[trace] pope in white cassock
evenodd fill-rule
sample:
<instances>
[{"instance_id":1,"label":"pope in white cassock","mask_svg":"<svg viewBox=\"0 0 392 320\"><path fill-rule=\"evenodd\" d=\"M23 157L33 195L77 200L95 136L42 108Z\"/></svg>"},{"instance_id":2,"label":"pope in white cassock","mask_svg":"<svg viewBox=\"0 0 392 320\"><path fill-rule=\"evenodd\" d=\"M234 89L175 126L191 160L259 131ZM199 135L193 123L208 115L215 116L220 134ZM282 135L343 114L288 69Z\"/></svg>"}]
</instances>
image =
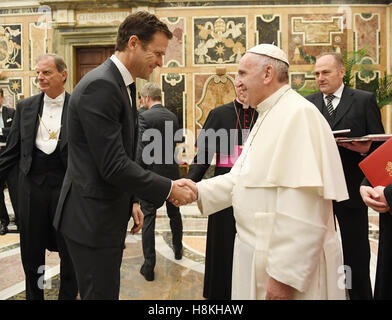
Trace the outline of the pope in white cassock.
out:
<instances>
[{"instance_id":1,"label":"pope in white cassock","mask_svg":"<svg viewBox=\"0 0 392 320\"><path fill-rule=\"evenodd\" d=\"M197 183L199 208L205 216L233 205L237 232L234 249L232 299L345 299L345 294L341 247L333 222L332 200L340 201L348 199L344 175L337 147L329 125L315 106L288 86L288 60L286 54L276 46L268 44L260 44L247 51L240 61L238 71L238 85L244 92L248 105L257 107L259 117L245 145L241 155L229 173Z\"/></svg>"}]
</instances>

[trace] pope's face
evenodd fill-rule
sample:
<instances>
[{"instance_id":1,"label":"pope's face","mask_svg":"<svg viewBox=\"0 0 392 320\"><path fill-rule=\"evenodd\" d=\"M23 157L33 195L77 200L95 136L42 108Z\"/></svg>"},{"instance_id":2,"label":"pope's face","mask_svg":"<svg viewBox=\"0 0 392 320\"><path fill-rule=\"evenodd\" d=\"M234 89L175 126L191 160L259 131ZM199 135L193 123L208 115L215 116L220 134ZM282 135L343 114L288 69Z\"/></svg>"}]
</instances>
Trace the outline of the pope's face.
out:
<instances>
[{"instance_id":1,"label":"pope's face","mask_svg":"<svg viewBox=\"0 0 392 320\"><path fill-rule=\"evenodd\" d=\"M319 87L320 91L327 95L332 94L337 91L343 82L343 78L345 74L345 69L343 66L339 66L335 61L334 57L331 55L326 55L321 57L316 61L315 68L316 82Z\"/></svg>"},{"instance_id":2,"label":"pope's face","mask_svg":"<svg viewBox=\"0 0 392 320\"><path fill-rule=\"evenodd\" d=\"M163 62L163 57L165 54L168 44L169 39L167 37L164 33L158 31L153 35L152 40L143 47L140 42L135 52L134 71L133 77L137 77L148 80L150 75L157 66L161 67Z\"/></svg>"},{"instance_id":3,"label":"pope's face","mask_svg":"<svg viewBox=\"0 0 392 320\"><path fill-rule=\"evenodd\" d=\"M236 85L237 91L241 93L242 102L250 106L255 107L261 102L265 99L264 90L264 84L262 80L264 71L264 67L260 64L260 56L256 54L250 53L246 53L241 59L239 63L238 70L238 74L236 80Z\"/></svg>"}]
</instances>

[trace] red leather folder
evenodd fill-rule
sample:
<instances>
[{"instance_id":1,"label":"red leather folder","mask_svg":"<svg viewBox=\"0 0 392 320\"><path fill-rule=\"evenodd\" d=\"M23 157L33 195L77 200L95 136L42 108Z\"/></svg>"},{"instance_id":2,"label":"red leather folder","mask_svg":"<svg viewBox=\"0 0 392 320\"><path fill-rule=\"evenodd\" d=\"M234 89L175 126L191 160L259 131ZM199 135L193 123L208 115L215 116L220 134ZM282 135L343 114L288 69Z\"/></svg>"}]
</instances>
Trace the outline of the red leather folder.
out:
<instances>
[{"instance_id":1,"label":"red leather folder","mask_svg":"<svg viewBox=\"0 0 392 320\"><path fill-rule=\"evenodd\" d=\"M359 163L359 166L373 187L380 186L386 186L392 183L392 139L389 139L380 146Z\"/></svg>"}]
</instances>

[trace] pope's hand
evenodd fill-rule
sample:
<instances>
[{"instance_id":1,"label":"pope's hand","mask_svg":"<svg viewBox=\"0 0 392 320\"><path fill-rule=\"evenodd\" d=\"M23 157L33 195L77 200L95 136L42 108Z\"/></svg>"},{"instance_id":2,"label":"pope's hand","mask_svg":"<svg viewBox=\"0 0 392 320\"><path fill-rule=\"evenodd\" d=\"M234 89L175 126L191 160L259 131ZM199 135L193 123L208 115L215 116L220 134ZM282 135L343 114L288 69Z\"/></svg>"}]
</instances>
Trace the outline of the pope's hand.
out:
<instances>
[{"instance_id":1,"label":"pope's hand","mask_svg":"<svg viewBox=\"0 0 392 320\"><path fill-rule=\"evenodd\" d=\"M173 186L171 192L169 196L169 201L173 203L174 205L178 207L178 206L188 204L193 202L197 200L198 196L197 187L196 188L196 183L189 179L183 179L185 178L173 181Z\"/></svg>"},{"instance_id":2,"label":"pope's hand","mask_svg":"<svg viewBox=\"0 0 392 320\"><path fill-rule=\"evenodd\" d=\"M133 203L132 213L133 221L134 219L134 224L132 228L131 229L131 234L135 234L142 228L144 220L144 216L139 204L140 203Z\"/></svg>"},{"instance_id":3,"label":"pope's hand","mask_svg":"<svg viewBox=\"0 0 392 320\"><path fill-rule=\"evenodd\" d=\"M271 277L270 276L267 287L267 291L265 299L268 300L291 300L293 294L294 288L288 285L278 281Z\"/></svg>"}]
</instances>

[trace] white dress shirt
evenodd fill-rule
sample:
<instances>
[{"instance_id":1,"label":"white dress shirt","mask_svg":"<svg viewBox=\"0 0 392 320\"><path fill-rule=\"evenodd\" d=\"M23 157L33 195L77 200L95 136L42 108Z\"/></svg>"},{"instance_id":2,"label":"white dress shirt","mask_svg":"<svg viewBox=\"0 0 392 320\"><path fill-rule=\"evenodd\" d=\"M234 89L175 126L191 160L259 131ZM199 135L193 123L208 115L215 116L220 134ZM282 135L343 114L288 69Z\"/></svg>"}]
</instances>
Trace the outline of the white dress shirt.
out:
<instances>
[{"instance_id":1,"label":"white dress shirt","mask_svg":"<svg viewBox=\"0 0 392 320\"><path fill-rule=\"evenodd\" d=\"M336 91L332 94L336 97L332 100L332 105L334 109L335 110L340 102L340 101L344 87L344 86L343 82L342 84L337 91L336 89ZM328 96L327 94L323 94L323 96L325 104L326 106L328 103L328 102L326 98Z\"/></svg>"},{"instance_id":2,"label":"white dress shirt","mask_svg":"<svg viewBox=\"0 0 392 320\"><path fill-rule=\"evenodd\" d=\"M53 153L56 148L58 142L61 129L61 121L62 113L65 97L65 91L61 94L53 99L45 94L44 97L44 102L42 114L39 121L39 127L37 133L35 144L37 148L47 154Z\"/></svg>"},{"instance_id":3,"label":"white dress shirt","mask_svg":"<svg viewBox=\"0 0 392 320\"><path fill-rule=\"evenodd\" d=\"M115 64L119 71L123 79L125 86L126 86L130 101L132 106L132 102L131 95L129 85L133 83L134 81L129 71L118 58L114 55L113 54L110 58L114 64Z\"/></svg>"}]
</instances>

